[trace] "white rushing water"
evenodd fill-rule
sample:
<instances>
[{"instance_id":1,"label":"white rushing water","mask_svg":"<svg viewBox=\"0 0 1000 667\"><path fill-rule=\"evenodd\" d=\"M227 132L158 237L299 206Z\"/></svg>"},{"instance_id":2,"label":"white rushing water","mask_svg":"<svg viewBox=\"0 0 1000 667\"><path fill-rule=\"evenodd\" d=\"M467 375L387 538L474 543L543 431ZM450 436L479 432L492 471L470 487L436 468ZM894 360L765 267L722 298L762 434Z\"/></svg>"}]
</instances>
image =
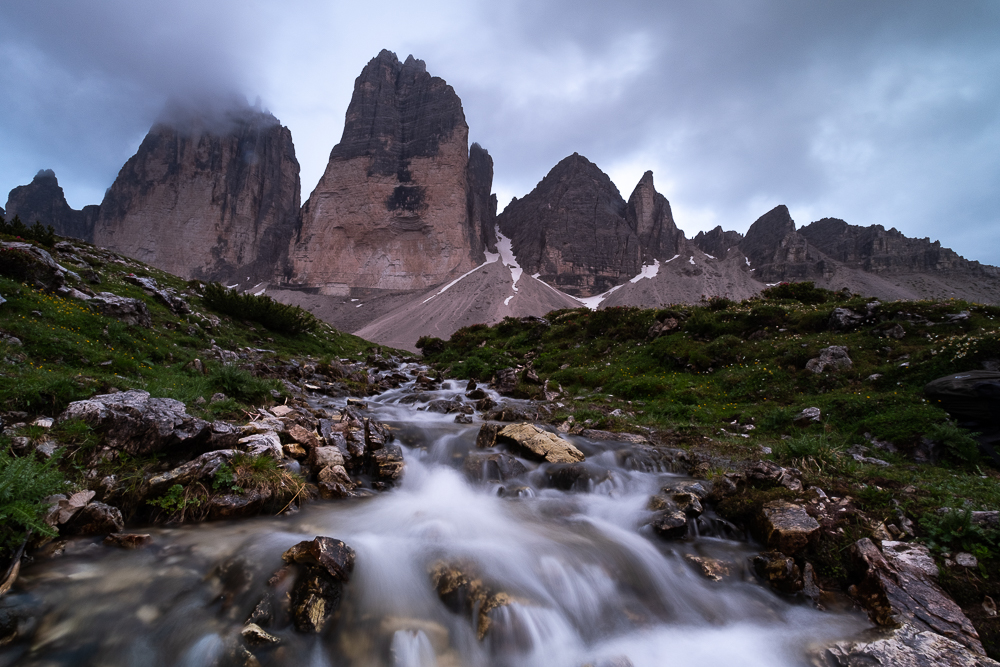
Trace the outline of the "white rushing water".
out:
<instances>
[{"instance_id":1,"label":"white rushing water","mask_svg":"<svg viewBox=\"0 0 1000 667\"><path fill-rule=\"evenodd\" d=\"M93 540L80 540L63 556L27 569L20 601L39 606L39 625L32 645L0 649L0 665L183 665L193 667L231 664L229 650L289 545L321 535L340 539L356 550L356 564L337 619L320 637L298 634L290 627L268 627L282 642L274 647L253 650L261 664L393 667L510 666L566 667L628 665L637 667L692 666L790 667L808 664L806 650L818 643L842 638L867 625L859 616L824 612L780 598L755 581L745 564L753 546L717 535L666 543L650 532L647 502L673 474L663 470L644 471L622 466L627 443L573 440L586 455L591 481L583 490L562 491L547 483L548 466L522 460L530 472L512 482L473 483L462 471L480 425L455 425L453 416L416 410L435 398L460 396L465 384L447 383L445 389L416 396L404 389L391 391L371 402L370 415L391 425L405 452L406 474L400 487L368 499L312 502L296 515L152 530L154 547L132 552L109 550ZM492 588L510 595L514 602L490 611L490 629L480 641L469 615L450 612L435 592L429 574L430 565L443 560L473 564ZM730 564L734 575L717 583L698 575L684 555L709 556Z\"/></svg>"}]
</instances>

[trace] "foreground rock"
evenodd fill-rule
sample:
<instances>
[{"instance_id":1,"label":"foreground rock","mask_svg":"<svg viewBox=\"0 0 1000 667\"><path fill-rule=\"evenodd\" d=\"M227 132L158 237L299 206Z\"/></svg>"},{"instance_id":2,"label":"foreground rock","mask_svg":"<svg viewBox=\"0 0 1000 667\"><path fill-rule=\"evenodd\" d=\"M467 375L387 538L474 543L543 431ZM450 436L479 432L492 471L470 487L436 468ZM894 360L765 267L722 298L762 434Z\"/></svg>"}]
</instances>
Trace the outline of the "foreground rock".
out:
<instances>
[{"instance_id":1,"label":"foreground rock","mask_svg":"<svg viewBox=\"0 0 1000 667\"><path fill-rule=\"evenodd\" d=\"M573 463L585 460L584 454L568 441L533 424L522 423L508 425L500 428L495 424L484 424L477 439L477 447L490 447L499 442L513 445L527 456L552 463Z\"/></svg>"},{"instance_id":2,"label":"foreground rock","mask_svg":"<svg viewBox=\"0 0 1000 667\"><path fill-rule=\"evenodd\" d=\"M58 418L59 422L77 419L84 421L103 436L107 447L133 454L147 454L159 452L175 453L209 448L209 444L236 444L233 429L224 424L215 425L187 414L185 405L177 400L166 398L152 398L148 392L139 389L111 394L97 395L89 399L71 403Z\"/></svg>"},{"instance_id":3,"label":"foreground rock","mask_svg":"<svg viewBox=\"0 0 1000 667\"><path fill-rule=\"evenodd\" d=\"M455 613L470 616L475 626L477 639L481 641L485 638L492 624L491 611L511 604L514 600L510 595L494 589L484 581L473 564L462 562L449 562L439 561L430 566L430 575L432 584L438 596L448 609Z\"/></svg>"},{"instance_id":4,"label":"foreground rock","mask_svg":"<svg viewBox=\"0 0 1000 667\"><path fill-rule=\"evenodd\" d=\"M865 574L854 592L873 621L882 626L897 627L901 625L911 625L919 631L928 630L960 644L981 657L985 653L976 630L957 604L933 581L924 567L909 566L904 560L895 557L891 563L869 538L865 538L852 545L852 555L856 565Z\"/></svg>"},{"instance_id":5,"label":"foreground rock","mask_svg":"<svg viewBox=\"0 0 1000 667\"><path fill-rule=\"evenodd\" d=\"M75 275L56 263L50 254L42 249L29 243L21 242L6 242L0 241L0 274L32 285L39 289L51 291L64 287L68 275Z\"/></svg>"},{"instance_id":6,"label":"foreground rock","mask_svg":"<svg viewBox=\"0 0 1000 667\"><path fill-rule=\"evenodd\" d=\"M344 584L349 581L354 565L356 556L354 551L340 540L320 536L311 541L302 541L289 549L281 556L285 562L302 566L291 593L291 611L295 627L301 633L321 633L340 606Z\"/></svg>"},{"instance_id":7,"label":"foreground rock","mask_svg":"<svg viewBox=\"0 0 1000 667\"><path fill-rule=\"evenodd\" d=\"M881 638L870 641L854 641L840 642L824 650L814 658L813 664L819 667L866 667L870 666L901 667L999 667L1000 663L972 651L965 646L933 632L907 624Z\"/></svg>"},{"instance_id":8,"label":"foreground rock","mask_svg":"<svg viewBox=\"0 0 1000 667\"><path fill-rule=\"evenodd\" d=\"M776 500L763 505L759 519L759 529L763 540L769 548L787 555L794 555L804 550L808 546L810 539L819 531L820 526L816 519L809 515L804 507L786 501Z\"/></svg>"}]
</instances>

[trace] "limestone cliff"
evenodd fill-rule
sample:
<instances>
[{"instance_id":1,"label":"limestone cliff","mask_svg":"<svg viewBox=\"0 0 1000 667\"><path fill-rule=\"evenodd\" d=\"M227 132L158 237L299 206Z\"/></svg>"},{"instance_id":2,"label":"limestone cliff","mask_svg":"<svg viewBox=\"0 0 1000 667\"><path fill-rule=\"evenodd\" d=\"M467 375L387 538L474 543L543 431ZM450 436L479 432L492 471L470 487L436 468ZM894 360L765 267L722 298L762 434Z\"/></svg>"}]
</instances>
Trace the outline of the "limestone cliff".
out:
<instances>
[{"instance_id":1,"label":"limestone cliff","mask_svg":"<svg viewBox=\"0 0 1000 667\"><path fill-rule=\"evenodd\" d=\"M470 157L467 126L459 97L443 79L429 75L423 62L411 56L401 63L395 54L384 50L367 64L356 81L341 141L332 150L326 171L303 207L300 227L291 245L285 279L288 286L318 289L321 294L338 295L378 291L423 289L458 277L484 260L484 247L493 244L492 162L486 152L474 144Z\"/></svg>"},{"instance_id":2,"label":"limestone cliff","mask_svg":"<svg viewBox=\"0 0 1000 667\"><path fill-rule=\"evenodd\" d=\"M94 242L183 277L238 282L269 279L282 261L297 222L299 206L299 170L290 132L270 114L241 100L212 111L173 110L165 119L153 126L134 156L128 160L104 198L94 233Z\"/></svg>"},{"instance_id":3,"label":"limestone cliff","mask_svg":"<svg viewBox=\"0 0 1000 667\"><path fill-rule=\"evenodd\" d=\"M514 199L497 218L501 232L510 239L519 262L528 274L539 273L541 279L575 296L590 296L601 293L637 275L645 264L651 264L654 259L668 259L676 254L684 236L674 224L669 202L654 190L652 172L645 173L626 204L608 176L586 158L575 153L557 164L530 193L520 200Z\"/></svg>"},{"instance_id":4,"label":"limestone cliff","mask_svg":"<svg viewBox=\"0 0 1000 667\"><path fill-rule=\"evenodd\" d=\"M38 221L47 226L51 225L58 235L76 238L87 241L92 241L94 227L99 211L99 205L89 205L80 210L74 210L69 205L53 171L45 168L37 173L30 184L16 187L9 192L6 209L6 217L12 219L17 214L23 223L30 226Z\"/></svg>"}]
</instances>

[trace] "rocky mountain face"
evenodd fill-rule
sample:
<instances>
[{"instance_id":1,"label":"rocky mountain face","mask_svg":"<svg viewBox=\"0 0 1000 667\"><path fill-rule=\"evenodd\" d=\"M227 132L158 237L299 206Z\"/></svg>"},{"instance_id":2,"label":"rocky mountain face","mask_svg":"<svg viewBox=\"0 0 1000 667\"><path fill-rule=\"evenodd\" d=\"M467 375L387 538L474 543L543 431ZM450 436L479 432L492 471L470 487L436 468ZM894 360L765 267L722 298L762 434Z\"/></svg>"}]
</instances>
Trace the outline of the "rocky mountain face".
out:
<instances>
[{"instance_id":1,"label":"rocky mountain face","mask_svg":"<svg viewBox=\"0 0 1000 667\"><path fill-rule=\"evenodd\" d=\"M982 271L989 275L1000 276L996 267L987 267L973 261L966 260L950 249L941 247L940 241L931 242L929 238L920 239L907 237L894 228L887 231L880 225L865 227L850 225L842 220L834 218L824 218L803 227L798 232L813 246L835 260L855 268L874 273L887 275L920 271Z\"/></svg>"},{"instance_id":2,"label":"rocky mountain face","mask_svg":"<svg viewBox=\"0 0 1000 667\"><path fill-rule=\"evenodd\" d=\"M299 170L290 133L274 116L242 101L231 103L213 112L178 110L152 128L134 156L128 160L102 202L92 241L185 278L194 279L253 282L271 278L275 268L283 262L298 219L300 195Z\"/></svg>"},{"instance_id":3,"label":"rocky mountain face","mask_svg":"<svg viewBox=\"0 0 1000 667\"><path fill-rule=\"evenodd\" d=\"M743 235L734 231L724 231L720 225L707 232L700 231L692 240L693 244L703 252L714 257L724 257L726 253L739 245L743 238Z\"/></svg>"},{"instance_id":4,"label":"rocky mountain face","mask_svg":"<svg viewBox=\"0 0 1000 667\"><path fill-rule=\"evenodd\" d=\"M530 193L520 200L515 198L498 217L499 228L511 241L519 262L527 273L534 274L572 295L585 297L601 293L639 273L644 263L651 264L654 259L668 259L676 255L685 238L674 223L669 202L654 190L652 172L646 172L626 203L608 176L586 158L575 153L557 164Z\"/></svg>"},{"instance_id":5,"label":"rocky mountain face","mask_svg":"<svg viewBox=\"0 0 1000 667\"><path fill-rule=\"evenodd\" d=\"M300 227L292 242L284 280L288 286L314 289L324 295L368 294L381 291L423 289L460 276L485 260L484 249L493 245L492 161L486 151L474 145L470 153L467 126L459 97L443 79L429 75L423 62L410 57L403 63L390 51L382 51L357 77L341 141L333 149L325 173L303 207Z\"/></svg>"},{"instance_id":6,"label":"rocky mountain face","mask_svg":"<svg viewBox=\"0 0 1000 667\"><path fill-rule=\"evenodd\" d=\"M10 191L7 202L5 217L12 219L16 214L27 225L31 225L38 221L47 226L51 225L58 235L76 238L87 241L92 241L94 228L99 212L99 205L89 205L80 210L72 209L67 203L64 192L52 170L44 169L37 173L30 184L16 187Z\"/></svg>"}]
</instances>

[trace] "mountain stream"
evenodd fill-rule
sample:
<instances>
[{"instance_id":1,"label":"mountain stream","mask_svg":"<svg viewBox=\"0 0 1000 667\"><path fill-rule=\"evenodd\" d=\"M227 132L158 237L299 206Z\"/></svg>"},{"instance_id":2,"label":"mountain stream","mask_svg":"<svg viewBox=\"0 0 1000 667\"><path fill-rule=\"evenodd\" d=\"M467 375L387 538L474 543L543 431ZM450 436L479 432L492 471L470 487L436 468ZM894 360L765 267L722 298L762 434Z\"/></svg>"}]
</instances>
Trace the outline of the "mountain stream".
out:
<instances>
[{"instance_id":1,"label":"mountain stream","mask_svg":"<svg viewBox=\"0 0 1000 667\"><path fill-rule=\"evenodd\" d=\"M196 667L231 664L225 657L289 546L322 535L342 540L357 553L353 575L344 587L339 615L321 635L299 634L290 626L266 629L281 642L253 650L260 665L380 667L523 666L554 667L696 666L785 667L808 665L810 648L852 635L870 624L857 613L824 611L780 597L755 580L747 564L754 547L711 517L692 526L693 539L667 542L656 537L649 528L648 499L677 474L625 463L629 443L568 437L586 455L592 481L570 491L551 488L544 471L550 466L520 459L529 472L505 482L471 482L463 467L481 424L457 425L453 416L418 410L427 402L400 402L414 391L409 384L369 400L367 414L388 424L405 451L406 471L400 486L369 498L310 502L296 514L149 530L153 545L136 551L108 549L95 538L77 540L63 555L26 568L16 598L41 610L31 645L0 648L0 665L60 666L69 665ZM471 563L493 590L502 591L509 602L489 611L489 629L480 640L471 616L451 611L436 593L428 572L440 561ZM693 564L694 556L725 563L729 571L718 582L704 577ZM441 390L424 393L420 399L461 398L465 383L445 382ZM315 407L332 410L344 406L344 399L311 398Z\"/></svg>"}]
</instances>

